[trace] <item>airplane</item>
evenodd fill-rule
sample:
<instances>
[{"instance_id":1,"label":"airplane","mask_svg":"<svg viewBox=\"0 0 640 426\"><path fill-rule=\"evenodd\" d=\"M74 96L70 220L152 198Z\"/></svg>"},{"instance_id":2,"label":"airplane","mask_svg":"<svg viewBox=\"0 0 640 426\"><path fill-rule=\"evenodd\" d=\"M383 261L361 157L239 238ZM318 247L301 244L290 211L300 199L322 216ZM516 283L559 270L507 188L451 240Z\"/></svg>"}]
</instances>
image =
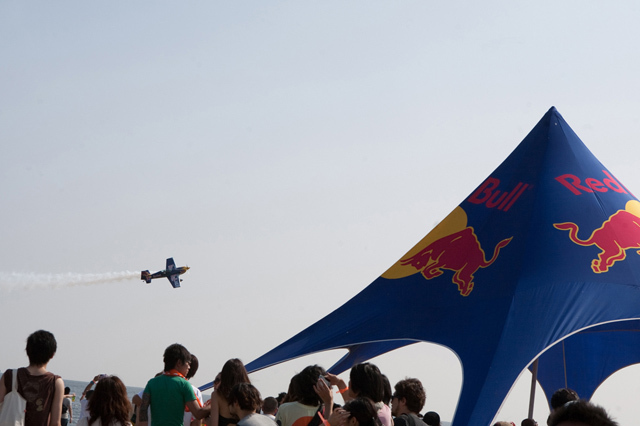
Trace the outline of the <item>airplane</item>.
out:
<instances>
[{"instance_id":1,"label":"airplane","mask_svg":"<svg viewBox=\"0 0 640 426\"><path fill-rule=\"evenodd\" d=\"M176 267L175 263L172 257L166 260L166 268L167 269L150 274L148 270L141 272L141 279L147 283L147 284L151 283L151 279L166 277L170 282L173 288L179 288L182 280L179 277L179 275L183 274L190 269L188 266Z\"/></svg>"}]
</instances>

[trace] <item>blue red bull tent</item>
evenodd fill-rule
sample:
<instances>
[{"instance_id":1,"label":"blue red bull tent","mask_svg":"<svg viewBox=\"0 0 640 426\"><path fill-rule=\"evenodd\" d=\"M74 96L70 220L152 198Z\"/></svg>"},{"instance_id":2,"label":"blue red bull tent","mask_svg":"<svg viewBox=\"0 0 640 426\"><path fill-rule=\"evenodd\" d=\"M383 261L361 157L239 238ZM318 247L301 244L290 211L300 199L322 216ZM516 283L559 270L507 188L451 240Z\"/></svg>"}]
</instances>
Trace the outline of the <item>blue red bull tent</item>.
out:
<instances>
[{"instance_id":1,"label":"blue red bull tent","mask_svg":"<svg viewBox=\"0 0 640 426\"><path fill-rule=\"evenodd\" d=\"M336 374L354 364L403 346L421 341L432 342L448 347L459 356L463 371L462 389L453 421L454 426L485 426L490 423L519 375L536 358L566 337L597 325L640 317L640 258L635 251L640 248L640 204L622 183L596 159L555 109L551 108L505 161L425 237L376 280L336 310L246 366L251 372L295 358L321 351L344 348L350 352L331 369Z\"/></svg>"},{"instance_id":2,"label":"blue red bull tent","mask_svg":"<svg viewBox=\"0 0 640 426\"><path fill-rule=\"evenodd\" d=\"M554 391L561 388L570 388L576 391L582 399L591 399L594 393L601 384L614 373L625 367L635 364L640 363L640 320L630 320L621 322L607 323L583 330L569 337L550 348L538 358L537 379L543 390L549 404Z\"/></svg>"}]
</instances>

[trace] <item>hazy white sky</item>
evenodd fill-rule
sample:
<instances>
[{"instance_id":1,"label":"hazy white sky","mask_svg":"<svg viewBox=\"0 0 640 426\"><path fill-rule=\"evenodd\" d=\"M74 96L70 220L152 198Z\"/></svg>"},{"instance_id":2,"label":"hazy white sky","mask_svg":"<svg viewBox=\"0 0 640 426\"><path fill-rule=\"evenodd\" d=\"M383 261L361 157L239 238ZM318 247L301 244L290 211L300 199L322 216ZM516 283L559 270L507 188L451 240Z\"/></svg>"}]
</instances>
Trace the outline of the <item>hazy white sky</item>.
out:
<instances>
[{"instance_id":1,"label":"hazy white sky","mask_svg":"<svg viewBox=\"0 0 640 426\"><path fill-rule=\"evenodd\" d=\"M60 347L49 369L71 380L87 380L102 372L120 375L127 385L142 386L162 367L162 351L177 341L199 356L202 365L195 384L209 383L229 357L250 362L341 305L375 279L456 207L515 147L553 104L596 156L632 191L640 191L640 179L635 162L639 154L640 120L639 3L632 1L447 2L421 1L320 2L250 1L151 2L0 1L0 142L4 161L0 173L1 285L0 370L26 364L25 337L40 327L54 332ZM455 355L434 345L423 344L373 359L394 382L410 375L422 379L428 392L427 407L451 419L463 376ZM595 396L626 425L639 417L640 372L632 367L614 376ZM178 291L165 280L147 285L135 278L104 284L59 286L90 274L162 269L167 256L192 267ZM328 352L255 373L254 380L265 397L286 389L290 376L312 362L328 367L342 355ZM526 415L529 374L524 374L499 416L518 423ZM536 406L536 418L543 423L548 410L541 400Z\"/></svg>"}]
</instances>

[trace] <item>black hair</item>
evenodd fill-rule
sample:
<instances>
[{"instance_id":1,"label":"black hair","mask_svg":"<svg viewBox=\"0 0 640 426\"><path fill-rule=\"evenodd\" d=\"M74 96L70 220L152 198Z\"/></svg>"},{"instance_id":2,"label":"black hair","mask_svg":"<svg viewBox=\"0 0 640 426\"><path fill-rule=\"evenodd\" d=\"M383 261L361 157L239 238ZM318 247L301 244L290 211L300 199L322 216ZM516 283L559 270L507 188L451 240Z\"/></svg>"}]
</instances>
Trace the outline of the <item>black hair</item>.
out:
<instances>
[{"instance_id":1,"label":"black hair","mask_svg":"<svg viewBox=\"0 0 640 426\"><path fill-rule=\"evenodd\" d=\"M591 403L585 400L572 401L566 404L552 412L547 421L548 426L556 426L564 422L568 422L583 423L590 426L618 426L618 423L609 416L605 409L597 405Z\"/></svg>"},{"instance_id":2,"label":"black hair","mask_svg":"<svg viewBox=\"0 0 640 426\"><path fill-rule=\"evenodd\" d=\"M345 411L349 412L350 416L356 419L359 425L360 426L383 426L378 416L376 408L373 401L367 398L358 397L346 403L343 407Z\"/></svg>"},{"instance_id":3,"label":"black hair","mask_svg":"<svg viewBox=\"0 0 640 426\"><path fill-rule=\"evenodd\" d=\"M185 364L191 361L191 355L187 349L183 346L177 343L175 343L166 348L163 356L164 364L164 371L168 371L175 368L178 361L180 361Z\"/></svg>"},{"instance_id":4,"label":"black hair","mask_svg":"<svg viewBox=\"0 0 640 426\"><path fill-rule=\"evenodd\" d=\"M228 404L231 405L237 402L241 410L246 411L258 411L261 407L262 403L259 391L250 383L238 383L232 388L227 399Z\"/></svg>"},{"instance_id":5,"label":"black hair","mask_svg":"<svg viewBox=\"0 0 640 426\"><path fill-rule=\"evenodd\" d=\"M389 381L386 375L382 374L383 384L383 398L382 402L386 405L388 406L391 404L392 396L393 392Z\"/></svg>"},{"instance_id":6,"label":"black hair","mask_svg":"<svg viewBox=\"0 0 640 426\"><path fill-rule=\"evenodd\" d=\"M227 399L230 392L235 385L241 383L251 383L244 365L241 360L237 358L227 360L224 365L220 373L220 383L215 391L224 398Z\"/></svg>"},{"instance_id":7,"label":"black hair","mask_svg":"<svg viewBox=\"0 0 640 426\"><path fill-rule=\"evenodd\" d=\"M554 392L550 400L552 411L566 404L567 402L572 401L579 400L579 397L576 391L568 388L561 388Z\"/></svg>"},{"instance_id":8,"label":"black hair","mask_svg":"<svg viewBox=\"0 0 640 426\"><path fill-rule=\"evenodd\" d=\"M26 351L31 365L38 365L36 366L47 364L52 359L56 352L57 348L57 343L53 334L44 330L38 330L30 335L27 340Z\"/></svg>"},{"instance_id":9,"label":"black hair","mask_svg":"<svg viewBox=\"0 0 640 426\"><path fill-rule=\"evenodd\" d=\"M314 388L320 376L326 375L326 371L318 365L313 365L304 368L297 376L298 376L295 381L295 391L297 394L297 401L305 405L312 406L318 406L322 401L319 395L315 392Z\"/></svg>"},{"instance_id":10,"label":"black hair","mask_svg":"<svg viewBox=\"0 0 640 426\"><path fill-rule=\"evenodd\" d=\"M426 413L423 417L423 420L427 425L432 426L440 426L440 417L438 413L433 411L431 411Z\"/></svg>"},{"instance_id":11,"label":"black hair","mask_svg":"<svg viewBox=\"0 0 640 426\"><path fill-rule=\"evenodd\" d=\"M189 371L187 373L185 377L187 380L195 376L199 366L199 362L197 357L193 354L191 354Z\"/></svg>"},{"instance_id":12,"label":"black hair","mask_svg":"<svg viewBox=\"0 0 640 426\"><path fill-rule=\"evenodd\" d=\"M368 398L375 402L381 402L384 398L384 384L381 372L375 364L367 363L360 363L352 367L350 373L350 388L356 396Z\"/></svg>"}]
</instances>

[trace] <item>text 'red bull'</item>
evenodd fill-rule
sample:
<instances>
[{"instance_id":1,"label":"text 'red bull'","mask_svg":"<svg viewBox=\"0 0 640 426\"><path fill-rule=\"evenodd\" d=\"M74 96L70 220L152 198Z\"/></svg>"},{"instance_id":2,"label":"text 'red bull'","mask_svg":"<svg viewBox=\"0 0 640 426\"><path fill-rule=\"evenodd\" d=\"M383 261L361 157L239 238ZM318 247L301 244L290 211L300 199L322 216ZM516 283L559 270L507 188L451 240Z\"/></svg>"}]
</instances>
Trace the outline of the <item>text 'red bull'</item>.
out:
<instances>
[{"instance_id":1,"label":"text 'red bull'","mask_svg":"<svg viewBox=\"0 0 640 426\"><path fill-rule=\"evenodd\" d=\"M554 227L560 230L568 230L571 241L581 246L587 246L596 245L601 251L596 258L591 261L591 269L596 273L606 273L615 262L626 259L626 249L640 249L640 217L627 210L619 210L611 216L603 223L601 227L593 231L590 237L586 240L582 240L577 236L579 228L575 223L567 222L554 224ZM630 203L639 203L635 200Z\"/></svg>"},{"instance_id":2,"label":"text 'red bull'","mask_svg":"<svg viewBox=\"0 0 640 426\"><path fill-rule=\"evenodd\" d=\"M456 284L461 295L468 296L474 288L474 273L480 268L485 268L493 263L497 259L500 249L506 246L512 238L504 239L498 243L490 260L485 260L485 254L472 227L467 227L459 231L441 238L430 244L415 255L406 259L401 260L401 265L410 265L421 271L422 275L428 280L442 275L444 269L455 271L452 282Z\"/></svg>"},{"instance_id":3,"label":"text 'red bull'","mask_svg":"<svg viewBox=\"0 0 640 426\"><path fill-rule=\"evenodd\" d=\"M489 208L496 208L505 212L509 210L522 194L531 185L521 182L519 182L511 191L499 190L500 180L489 176L467 200L468 201L475 204L483 204Z\"/></svg>"},{"instance_id":4,"label":"text 'red bull'","mask_svg":"<svg viewBox=\"0 0 640 426\"><path fill-rule=\"evenodd\" d=\"M583 183L579 177L572 174L566 174L556 177L555 179L575 195L581 195L582 193L607 192L611 190L615 192L627 194L628 192L624 186L619 182L606 170L601 170L607 177L601 180L590 177L585 178Z\"/></svg>"}]
</instances>

